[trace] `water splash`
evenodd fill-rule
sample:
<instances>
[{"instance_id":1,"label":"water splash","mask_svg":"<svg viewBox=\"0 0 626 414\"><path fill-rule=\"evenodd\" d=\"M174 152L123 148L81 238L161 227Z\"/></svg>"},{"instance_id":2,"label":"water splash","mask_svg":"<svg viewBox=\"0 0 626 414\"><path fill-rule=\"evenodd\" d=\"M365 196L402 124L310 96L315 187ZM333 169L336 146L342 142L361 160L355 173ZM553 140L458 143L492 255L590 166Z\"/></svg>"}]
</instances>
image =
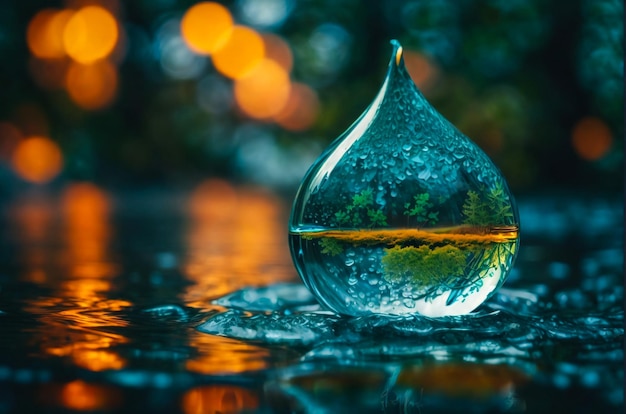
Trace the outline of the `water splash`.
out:
<instances>
[{"instance_id":1,"label":"water splash","mask_svg":"<svg viewBox=\"0 0 626 414\"><path fill-rule=\"evenodd\" d=\"M436 318L413 316L399 316L369 315L351 318L342 318L312 305L310 296L305 294L301 285L282 284L259 289L243 289L214 302L223 306L231 304L233 308L211 316L198 327L199 331L244 340L251 340L288 345L317 344L308 356L315 355L320 347L357 346L356 354L361 356L374 355L398 356L422 354L431 351L435 345L447 346L446 353L454 353L458 347L460 354L475 352L483 355L515 356L530 356L547 346L562 342L583 343L588 350L617 340L624 335L623 312L617 301L610 312L564 312L552 302L541 302L538 295L524 290L507 288L499 291L489 303L470 315ZM326 355L330 352L325 349L321 353Z\"/></svg>"}]
</instances>

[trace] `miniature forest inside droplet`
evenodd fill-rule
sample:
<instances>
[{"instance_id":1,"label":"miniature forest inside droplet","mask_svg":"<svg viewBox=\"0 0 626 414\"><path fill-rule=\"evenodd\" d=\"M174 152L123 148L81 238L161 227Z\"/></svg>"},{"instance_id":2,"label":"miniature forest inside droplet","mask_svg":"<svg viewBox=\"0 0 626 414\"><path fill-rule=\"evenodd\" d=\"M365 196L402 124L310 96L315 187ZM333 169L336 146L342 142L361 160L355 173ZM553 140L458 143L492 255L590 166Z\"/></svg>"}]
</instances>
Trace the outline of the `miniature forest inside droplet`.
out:
<instances>
[{"instance_id":1,"label":"miniature forest inside droplet","mask_svg":"<svg viewBox=\"0 0 626 414\"><path fill-rule=\"evenodd\" d=\"M386 215L375 205L371 188L352 196L352 203L345 208L334 213L331 227L304 227L293 230L290 235L292 250L297 252L297 265L312 276L308 287L330 293L324 296L327 306L347 314L374 313L397 314L418 313L429 316L437 316L468 313L479 305L501 285L513 262L517 248L518 226L492 224L507 222L513 215L500 187L496 187L483 201L475 191L468 191L462 207L464 219L462 225L439 227L439 207L449 201L444 199L431 201L428 192L415 195L412 203L405 203L403 213L407 228L384 228L388 225Z\"/></svg>"}]
</instances>

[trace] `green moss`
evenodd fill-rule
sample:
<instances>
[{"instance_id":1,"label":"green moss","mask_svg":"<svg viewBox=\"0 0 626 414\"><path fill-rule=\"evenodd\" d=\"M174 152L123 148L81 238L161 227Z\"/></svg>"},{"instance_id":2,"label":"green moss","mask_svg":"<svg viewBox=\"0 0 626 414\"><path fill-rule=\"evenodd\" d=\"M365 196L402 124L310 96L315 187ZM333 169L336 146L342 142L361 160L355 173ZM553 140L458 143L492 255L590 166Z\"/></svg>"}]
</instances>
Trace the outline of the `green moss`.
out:
<instances>
[{"instance_id":1,"label":"green moss","mask_svg":"<svg viewBox=\"0 0 626 414\"><path fill-rule=\"evenodd\" d=\"M447 245L439 247L433 247L426 245L418 247L409 246L405 247L395 246L386 250L382 260L385 273L385 279L389 282L401 282L408 278L418 286L423 287L454 284L456 279L464 276L468 252L451 245Z\"/></svg>"},{"instance_id":2,"label":"green moss","mask_svg":"<svg viewBox=\"0 0 626 414\"><path fill-rule=\"evenodd\" d=\"M319 241L321 248L322 246L321 253L330 255L335 256L343 252L343 247L339 241L335 239L329 238L321 238Z\"/></svg>"}]
</instances>

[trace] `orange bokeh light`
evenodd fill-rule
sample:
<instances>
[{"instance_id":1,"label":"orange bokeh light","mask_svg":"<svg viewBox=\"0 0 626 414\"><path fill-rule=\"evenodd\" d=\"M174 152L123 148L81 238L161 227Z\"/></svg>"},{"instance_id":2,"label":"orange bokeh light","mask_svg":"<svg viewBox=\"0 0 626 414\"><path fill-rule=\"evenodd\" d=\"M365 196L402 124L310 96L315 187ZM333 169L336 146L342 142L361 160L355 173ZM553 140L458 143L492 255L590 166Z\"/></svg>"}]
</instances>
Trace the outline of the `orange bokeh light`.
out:
<instances>
[{"instance_id":1,"label":"orange bokeh light","mask_svg":"<svg viewBox=\"0 0 626 414\"><path fill-rule=\"evenodd\" d=\"M25 137L32 136L49 136L49 123L46 115L40 106L32 102L26 102L21 104L14 109L11 117L14 123Z\"/></svg>"},{"instance_id":2,"label":"orange bokeh light","mask_svg":"<svg viewBox=\"0 0 626 414\"><path fill-rule=\"evenodd\" d=\"M45 9L37 13L30 21L27 30L27 44L33 55L40 58L59 58L65 56L65 48L63 42L63 34L67 23L73 15L73 11L67 10Z\"/></svg>"},{"instance_id":3,"label":"orange bokeh light","mask_svg":"<svg viewBox=\"0 0 626 414\"><path fill-rule=\"evenodd\" d=\"M293 54L289 45L282 37L271 33L264 33L262 36L265 48L265 57L269 59L273 60L283 67L283 68L287 73L291 72L293 65Z\"/></svg>"},{"instance_id":4,"label":"orange bokeh light","mask_svg":"<svg viewBox=\"0 0 626 414\"><path fill-rule=\"evenodd\" d=\"M84 64L88 64L104 58L110 55L114 49L117 43L119 35L119 30L117 21L111 13L102 7L93 5L82 8L73 14L65 26L63 34L63 43L67 54L76 61Z\"/></svg>"},{"instance_id":5,"label":"orange bokeh light","mask_svg":"<svg viewBox=\"0 0 626 414\"><path fill-rule=\"evenodd\" d=\"M303 131L311 127L317 118L319 111L319 100L317 94L312 88L305 84L297 83L292 83L289 98L286 104L281 112L275 116L275 120L279 125L288 130L295 131Z\"/></svg>"},{"instance_id":6,"label":"orange bokeh light","mask_svg":"<svg viewBox=\"0 0 626 414\"><path fill-rule=\"evenodd\" d=\"M234 93L236 101L240 109L248 116L259 119L267 119L279 113L285 105L289 97L291 85L288 74L279 64L272 60L268 59L263 59L254 70L243 78L237 80L234 85Z\"/></svg>"},{"instance_id":7,"label":"orange bokeh light","mask_svg":"<svg viewBox=\"0 0 626 414\"><path fill-rule=\"evenodd\" d=\"M182 406L184 414L232 413L247 412L257 409L259 404L259 399L257 395L250 390L236 386L230 385L208 385L194 388L185 393L182 400Z\"/></svg>"},{"instance_id":8,"label":"orange bokeh light","mask_svg":"<svg viewBox=\"0 0 626 414\"><path fill-rule=\"evenodd\" d=\"M22 138L22 134L20 130L13 124L9 122L4 121L0 121L0 160L5 159L9 159L13 151L17 144Z\"/></svg>"},{"instance_id":9,"label":"orange bokeh light","mask_svg":"<svg viewBox=\"0 0 626 414\"><path fill-rule=\"evenodd\" d=\"M212 2L201 2L189 8L181 20L181 30L183 37L190 49L200 54L210 54L220 49L228 40L233 30L233 19L229 10L220 4Z\"/></svg>"},{"instance_id":10,"label":"orange bokeh light","mask_svg":"<svg viewBox=\"0 0 626 414\"><path fill-rule=\"evenodd\" d=\"M45 59L31 58L29 61L29 69L33 78L38 85L49 90L59 90L64 88L67 69L70 61L67 59Z\"/></svg>"},{"instance_id":11,"label":"orange bokeh light","mask_svg":"<svg viewBox=\"0 0 626 414\"><path fill-rule=\"evenodd\" d=\"M413 81L422 91L427 92L434 86L439 76L439 69L432 62L432 61L422 54L408 50L404 50L403 55L406 68Z\"/></svg>"},{"instance_id":12,"label":"orange bokeh light","mask_svg":"<svg viewBox=\"0 0 626 414\"><path fill-rule=\"evenodd\" d=\"M68 69L66 77L66 85L67 91L73 102L84 109L93 110L105 107L113 101L116 95L118 80L117 70L113 64L105 60L101 60L89 65L83 65L79 63L73 62Z\"/></svg>"},{"instance_id":13,"label":"orange bokeh light","mask_svg":"<svg viewBox=\"0 0 626 414\"><path fill-rule=\"evenodd\" d=\"M223 47L214 53L212 57L214 66L221 74L232 79L238 79L248 74L260 63L264 56L265 51L263 39L257 32L249 28L242 26L235 26L228 40Z\"/></svg>"},{"instance_id":14,"label":"orange bokeh light","mask_svg":"<svg viewBox=\"0 0 626 414\"><path fill-rule=\"evenodd\" d=\"M575 150L580 157L586 160L592 161L600 159L608 152L612 145L613 141L613 137L610 129L605 122L598 118L594 117L585 117L578 122L575 126L572 133L572 144Z\"/></svg>"},{"instance_id":15,"label":"orange bokeh light","mask_svg":"<svg viewBox=\"0 0 626 414\"><path fill-rule=\"evenodd\" d=\"M60 173L63 165L63 159L61 151L56 143L46 137L40 136L33 136L20 141L14 151L12 157L12 163L14 171L23 179L34 183L44 183L50 181Z\"/></svg>"}]
</instances>

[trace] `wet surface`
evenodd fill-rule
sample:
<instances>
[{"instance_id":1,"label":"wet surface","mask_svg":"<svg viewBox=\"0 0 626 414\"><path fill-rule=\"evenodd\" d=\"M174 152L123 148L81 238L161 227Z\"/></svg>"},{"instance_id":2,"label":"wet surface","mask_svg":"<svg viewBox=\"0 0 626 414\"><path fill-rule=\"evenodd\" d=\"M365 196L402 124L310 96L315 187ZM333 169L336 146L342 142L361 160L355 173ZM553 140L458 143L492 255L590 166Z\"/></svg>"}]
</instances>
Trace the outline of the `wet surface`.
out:
<instances>
[{"instance_id":1,"label":"wet surface","mask_svg":"<svg viewBox=\"0 0 626 414\"><path fill-rule=\"evenodd\" d=\"M321 310L296 277L287 246L287 202L263 190L239 188L211 179L189 193L167 194L155 191L118 195L84 183L68 186L58 195L29 192L2 204L0 247L0 413L41 411L54 412L223 412L374 412L378 413L503 412L555 413L562 412L623 412L623 206L620 198L543 195L518 199L522 224L520 252L513 273L497 295L471 315L441 319L362 317L345 319Z\"/></svg>"}]
</instances>

